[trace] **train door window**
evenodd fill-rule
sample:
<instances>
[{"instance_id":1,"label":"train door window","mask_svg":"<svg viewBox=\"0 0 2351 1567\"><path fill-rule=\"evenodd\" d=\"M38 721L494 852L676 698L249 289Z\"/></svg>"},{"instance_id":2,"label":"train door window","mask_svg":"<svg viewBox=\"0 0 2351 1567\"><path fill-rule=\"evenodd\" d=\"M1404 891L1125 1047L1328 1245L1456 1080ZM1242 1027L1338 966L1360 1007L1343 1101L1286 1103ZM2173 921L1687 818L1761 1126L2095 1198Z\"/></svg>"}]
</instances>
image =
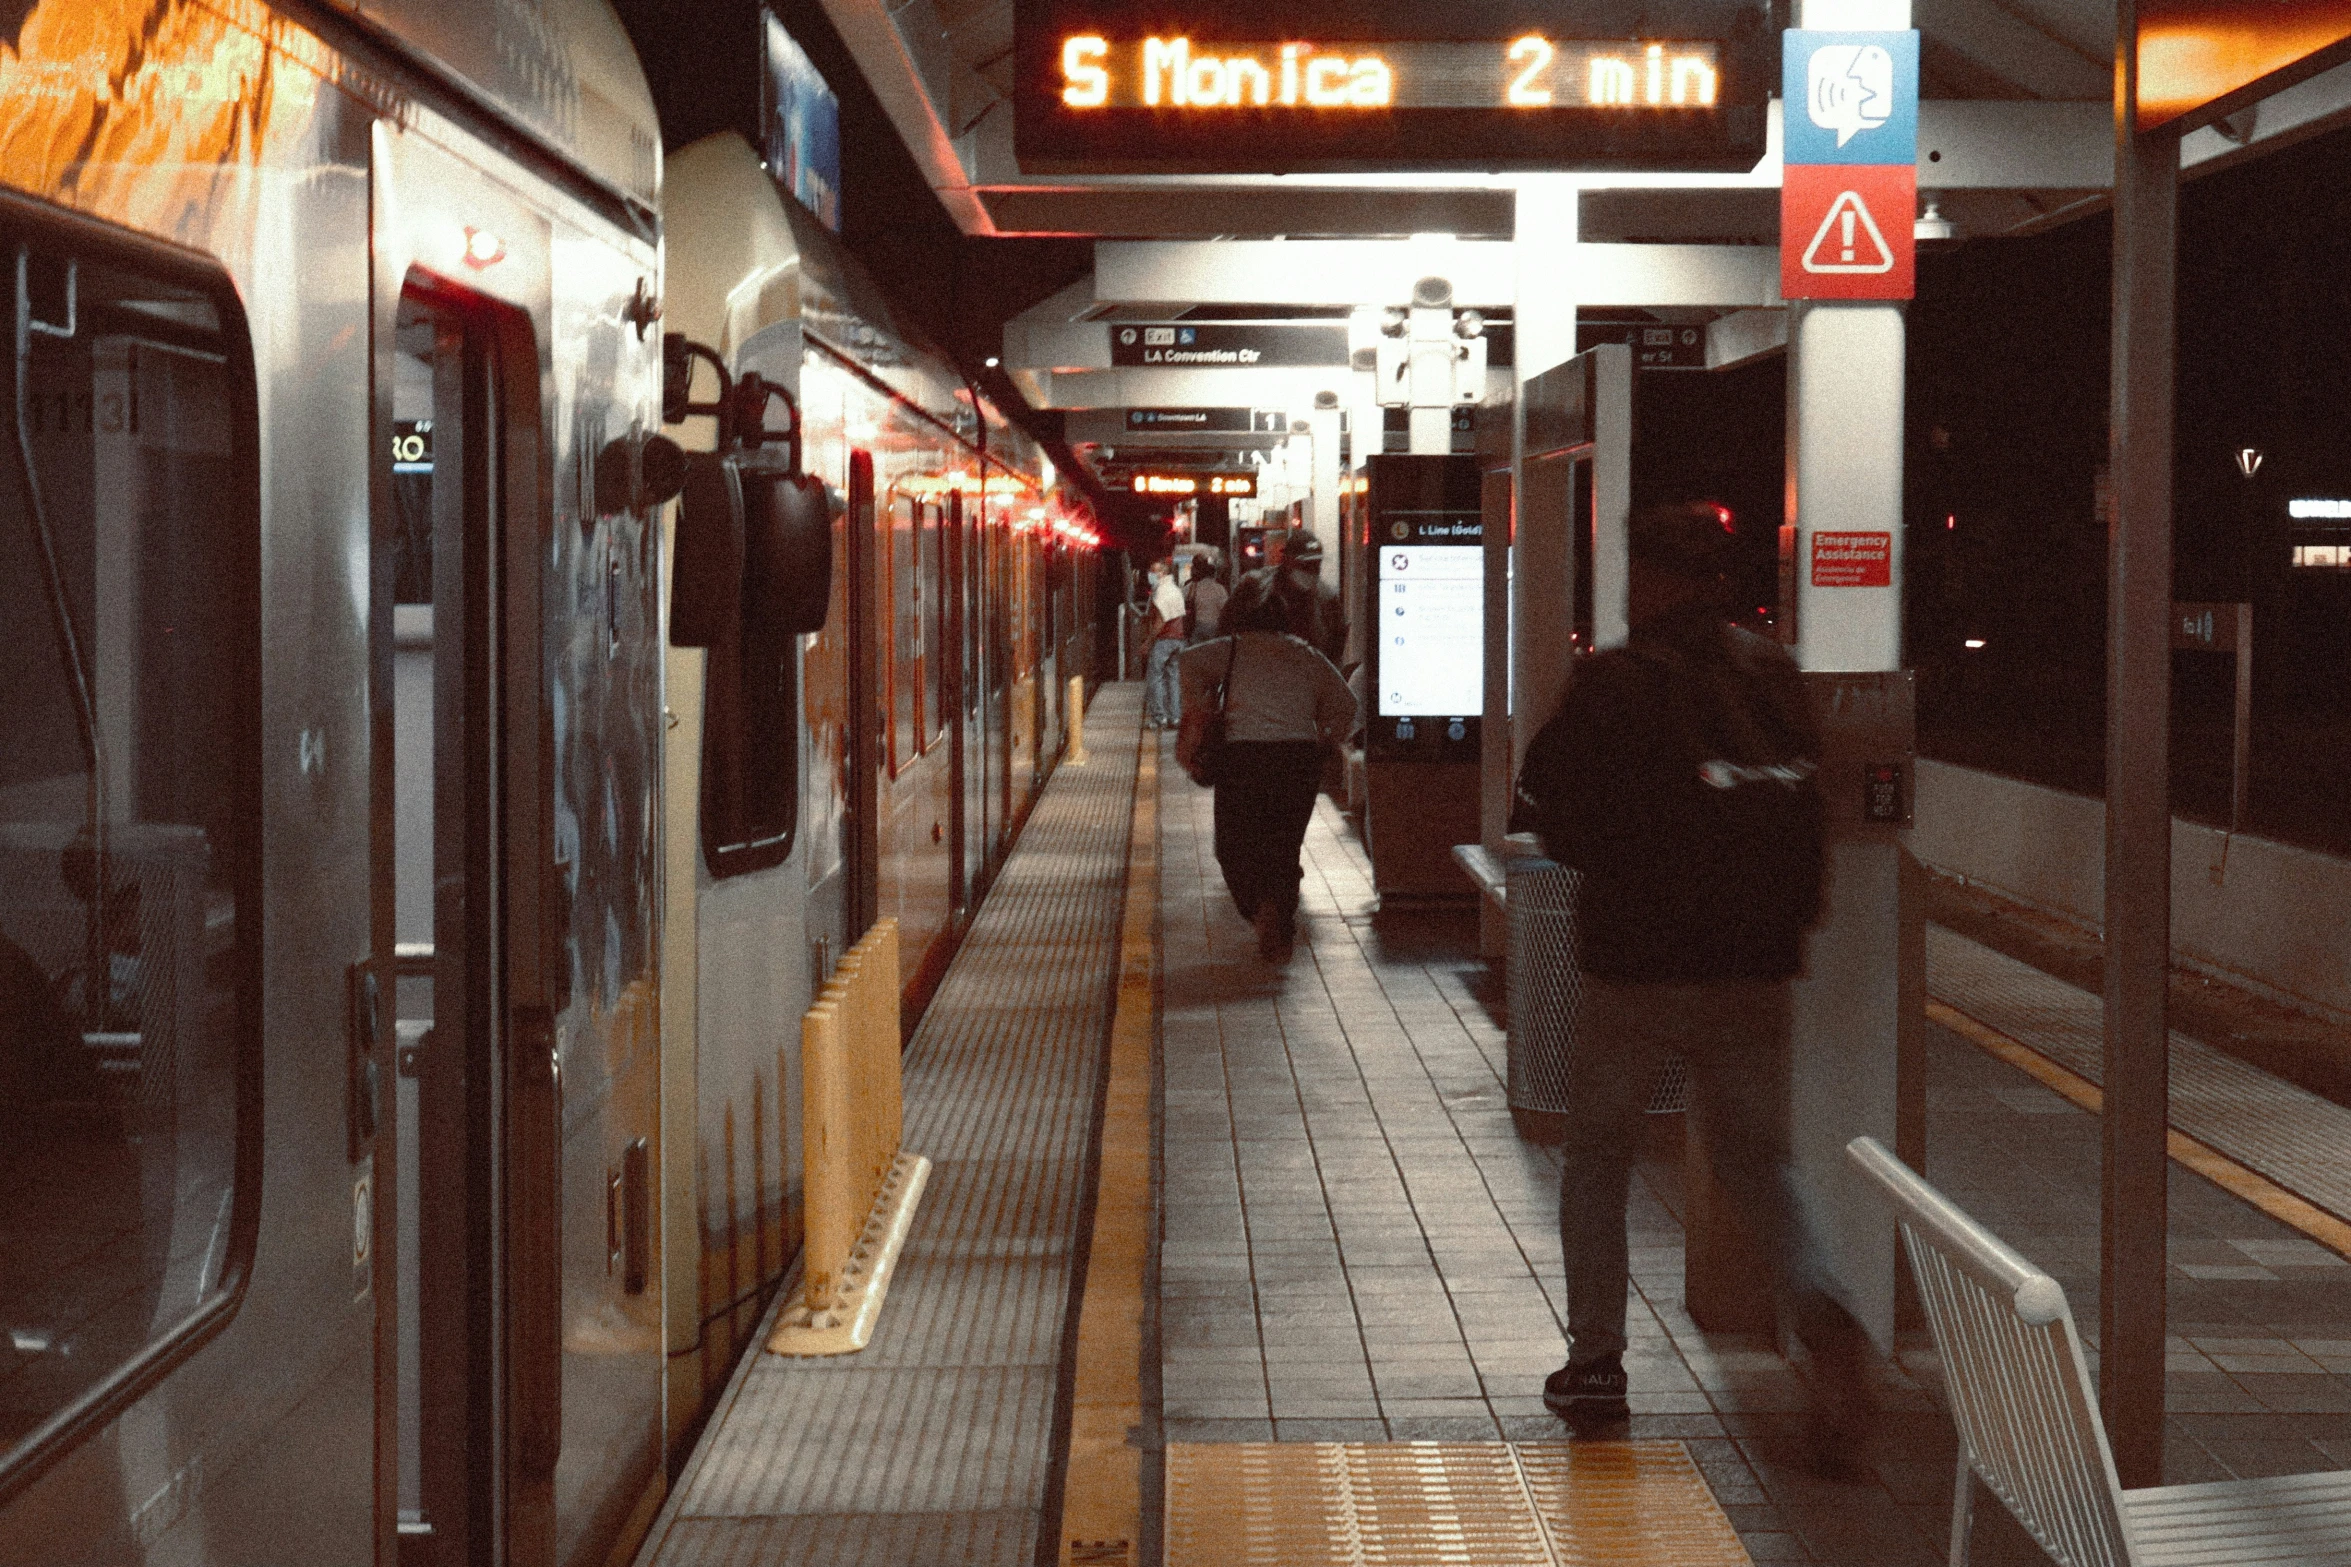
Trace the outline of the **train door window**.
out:
<instances>
[{"instance_id":1,"label":"train door window","mask_svg":"<svg viewBox=\"0 0 2351 1567\"><path fill-rule=\"evenodd\" d=\"M909 766L923 748L919 711L923 623L917 541L920 504L910 499L890 508L888 590L891 602L891 757L894 771Z\"/></svg>"},{"instance_id":2,"label":"train door window","mask_svg":"<svg viewBox=\"0 0 2351 1567\"><path fill-rule=\"evenodd\" d=\"M938 504L919 505L917 516L919 544L918 574L921 583L923 618L921 631L924 653L922 661L919 722L923 747L926 751L940 736L944 725L943 666L948 653L945 629L945 590L941 544L943 513Z\"/></svg>"},{"instance_id":3,"label":"train door window","mask_svg":"<svg viewBox=\"0 0 2351 1567\"><path fill-rule=\"evenodd\" d=\"M259 1203L259 539L255 394L246 331L225 278L91 234L0 227L14 335L9 430L0 440L0 883L0 1497L45 1467L226 1320L242 1290Z\"/></svg>"}]
</instances>

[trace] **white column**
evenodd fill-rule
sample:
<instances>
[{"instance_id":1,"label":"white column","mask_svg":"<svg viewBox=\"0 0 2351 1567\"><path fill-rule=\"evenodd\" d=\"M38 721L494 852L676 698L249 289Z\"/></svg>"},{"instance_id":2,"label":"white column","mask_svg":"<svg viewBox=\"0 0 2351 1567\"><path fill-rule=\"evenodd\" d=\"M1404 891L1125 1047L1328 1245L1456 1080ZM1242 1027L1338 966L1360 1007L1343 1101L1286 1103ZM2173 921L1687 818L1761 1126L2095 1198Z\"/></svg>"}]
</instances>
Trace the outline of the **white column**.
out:
<instances>
[{"instance_id":1,"label":"white column","mask_svg":"<svg viewBox=\"0 0 2351 1567\"><path fill-rule=\"evenodd\" d=\"M1900 304L1824 303L1794 304L1788 351L1790 394L1788 401L1790 518L1798 527L1797 659L1805 671L1887 671L1901 665L1902 515L1906 321ZM1890 548L1889 581L1884 587L1813 586L1813 540L1820 533L1883 534Z\"/></svg>"},{"instance_id":2,"label":"white column","mask_svg":"<svg viewBox=\"0 0 2351 1567\"><path fill-rule=\"evenodd\" d=\"M1341 413L1336 405L1330 408L1314 408L1306 415L1310 427L1312 491L1308 514L1312 531L1323 546L1322 580L1335 583L1340 564L1339 530L1341 469L1339 456Z\"/></svg>"},{"instance_id":3,"label":"white column","mask_svg":"<svg viewBox=\"0 0 2351 1567\"><path fill-rule=\"evenodd\" d=\"M1529 176L1520 182L1515 201L1515 246L1518 280L1514 319L1514 378L1521 387L1528 378L1572 358L1576 351L1576 297L1570 262L1578 236L1579 186L1571 179L1558 176Z\"/></svg>"},{"instance_id":4,"label":"white column","mask_svg":"<svg viewBox=\"0 0 2351 1567\"><path fill-rule=\"evenodd\" d=\"M1825 718L1822 786L1829 796L1828 900L1793 995L1792 1153L1802 1183L1814 1200L1832 1265L1849 1303L1882 1347L1892 1342L1897 1261L1892 1227L1854 1179L1843 1153L1847 1141L1863 1132L1898 1146L1903 1061L1923 1024L1914 968L1924 968L1916 871L1899 830L1859 823L1860 766L1908 739L1907 695L1887 674L1901 668L1902 529L1905 314L1899 303L1817 302L1790 306L1787 519L1798 528L1797 659L1804 671L1839 688L1815 704ZM1813 541L1821 533L1886 534L1889 579L1885 586L1813 586ZM1800 26L1816 29L1895 30L1911 26L1909 0L1801 0Z\"/></svg>"}]
</instances>

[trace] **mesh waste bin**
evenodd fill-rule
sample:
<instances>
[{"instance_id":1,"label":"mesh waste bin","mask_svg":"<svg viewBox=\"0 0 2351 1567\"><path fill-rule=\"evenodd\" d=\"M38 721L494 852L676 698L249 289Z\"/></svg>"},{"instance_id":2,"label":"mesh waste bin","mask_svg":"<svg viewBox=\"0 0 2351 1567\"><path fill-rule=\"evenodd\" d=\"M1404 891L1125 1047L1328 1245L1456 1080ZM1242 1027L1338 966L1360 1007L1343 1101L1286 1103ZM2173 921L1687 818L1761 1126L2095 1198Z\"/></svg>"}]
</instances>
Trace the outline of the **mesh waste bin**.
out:
<instances>
[{"instance_id":1,"label":"mesh waste bin","mask_svg":"<svg viewBox=\"0 0 2351 1567\"><path fill-rule=\"evenodd\" d=\"M1578 873L1538 855L1513 857L1507 871L1507 1101L1523 1132L1553 1140L1565 1129L1560 1119L1569 1108L1569 1065L1576 1038L1582 991L1577 932ZM1648 1107L1651 1114L1674 1113L1687 1107L1686 1067L1678 1056L1662 1071Z\"/></svg>"}]
</instances>

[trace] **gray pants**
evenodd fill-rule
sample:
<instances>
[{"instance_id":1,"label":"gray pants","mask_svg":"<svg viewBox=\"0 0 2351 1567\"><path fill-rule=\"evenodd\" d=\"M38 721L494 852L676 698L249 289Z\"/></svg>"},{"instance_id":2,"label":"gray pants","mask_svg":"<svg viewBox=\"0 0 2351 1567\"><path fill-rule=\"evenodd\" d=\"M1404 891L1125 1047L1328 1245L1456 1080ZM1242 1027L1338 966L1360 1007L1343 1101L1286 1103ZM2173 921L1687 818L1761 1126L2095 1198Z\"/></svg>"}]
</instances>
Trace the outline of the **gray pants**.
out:
<instances>
[{"instance_id":1,"label":"gray pants","mask_svg":"<svg viewBox=\"0 0 2351 1567\"><path fill-rule=\"evenodd\" d=\"M1152 640L1149 651L1145 679L1145 712L1147 721L1173 726L1181 719L1181 658L1186 646L1180 637L1163 637Z\"/></svg>"},{"instance_id":2,"label":"gray pants","mask_svg":"<svg viewBox=\"0 0 2351 1567\"><path fill-rule=\"evenodd\" d=\"M1660 1069L1677 1052L1688 1059L1694 1135L1703 1135L1717 1187L1733 1205L1736 1219L1771 1260L1783 1319L1808 1342L1853 1336L1852 1320L1831 1295L1816 1228L1807 1219L1789 1161L1789 1080L1791 989L1789 983L1618 984L1585 975L1576 1048L1570 1066L1560 1217L1566 1272L1572 1364L1618 1355L1624 1352L1628 1282L1626 1214L1631 1168L1642 1137L1642 1119Z\"/></svg>"}]
</instances>

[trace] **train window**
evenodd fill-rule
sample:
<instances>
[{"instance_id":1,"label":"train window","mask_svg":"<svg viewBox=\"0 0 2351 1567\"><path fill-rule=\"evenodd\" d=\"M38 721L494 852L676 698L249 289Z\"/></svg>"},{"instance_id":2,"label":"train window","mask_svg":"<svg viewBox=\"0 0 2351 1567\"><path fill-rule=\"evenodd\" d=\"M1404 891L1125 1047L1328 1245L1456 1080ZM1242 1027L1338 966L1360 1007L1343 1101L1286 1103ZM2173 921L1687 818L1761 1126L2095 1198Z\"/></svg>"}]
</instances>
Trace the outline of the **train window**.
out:
<instances>
[{"instance_id":1,"label":"train window","mask_svg":"<svg viewBox=\"0 0 2351 1567\"><path fill-rule=\"evenodd\" d=\"M892 631L892 687L891 754L894 769L904 769L920 754L923 739L918 712L923 652L921 586L917 563L916 537L921 506L918 501L908 500L893 508L889 530L889 573Z\"/></svg>"},{"instance_id":2,"label":"train window","mask_svg":"<svg viewBox=\"0 0 2351 1567\"><path fill-rule=\"evenodd\" d=\"M0 1498L69 1448L227 1320L241 1291L258 1204L258 469L250 351L227 283L101 235L0 224L15 349L0 456L0 919Z\"/></svg>"},{"instance_id":3,"label":"train window","mask_svg":"<svg viewBox=\"0 0 2351 1567\"><path fill-rule=\"evenodd\" d=\"M946 598L941 550L942 510L936 503L918 506L917 519L923 621L921 631L924 651L918 721L926 751L943 733L942 669L947 655L944 614Z\"/></svg>"}]
</instances>

